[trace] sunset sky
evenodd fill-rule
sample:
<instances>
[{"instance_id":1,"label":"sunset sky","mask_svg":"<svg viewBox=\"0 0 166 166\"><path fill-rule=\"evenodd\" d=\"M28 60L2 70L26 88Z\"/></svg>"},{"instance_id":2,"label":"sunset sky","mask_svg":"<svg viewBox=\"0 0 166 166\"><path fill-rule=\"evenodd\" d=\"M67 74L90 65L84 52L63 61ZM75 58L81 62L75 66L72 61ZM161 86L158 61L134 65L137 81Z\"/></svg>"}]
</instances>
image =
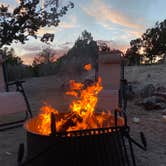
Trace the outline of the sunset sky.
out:
<instances>
[{"instance_id":1,"label":"sunset sky","mask_svg":"<svg viewBox=\"0 0 166 166\"><path fill-rule=\"evenodd\" d=\"M57 56L63 54L73 43L78 37L81 33L85 29L91 33L95 40L99 40L110 41L112 48L117 48L123 50L129 46L129 41L138 37L148 28L152 27L156 21L161 21L165 19L166 15L165 8L166 4L166 0L102 0L71 0L75 5L74 9L69 10L69 12L63 18L59 26L55 28L46 29L42 29L37 33L40 35L46 31L47 32L55 33L55 40L51 47L58 49L56 50ZM16 49L16 53L22 57L23 57L25 63L29 63L32 61L32 57L38 52L41 51L43 45L39 40L31 39L24 45L19 44L15 44L12 46ZM11 9L18 5L16 0L0 0L0 3L9 4ZM68 0L60 0L60 5L65 4Z\"/></svg>"}]
</instances>

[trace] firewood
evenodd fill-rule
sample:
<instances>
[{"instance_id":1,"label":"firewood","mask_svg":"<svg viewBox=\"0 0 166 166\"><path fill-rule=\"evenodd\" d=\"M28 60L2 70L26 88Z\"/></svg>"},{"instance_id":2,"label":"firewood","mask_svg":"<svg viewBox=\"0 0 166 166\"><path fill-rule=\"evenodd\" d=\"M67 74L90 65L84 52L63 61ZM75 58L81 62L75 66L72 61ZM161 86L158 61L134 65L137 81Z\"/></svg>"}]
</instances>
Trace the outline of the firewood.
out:
<instances>
[{"instance_id":1,"label":"firewood","mask_svg":"<svg viewBox=\"0 0 166 166\"><path fill-rule=\"evenodd\" d=\"M74 112L70 113L68 113L70 114L66 116L64 120L66 121L61 125L63 126L60 126L59 131L60 132L65 132L71 127L76 126L77 122L82 122L82 118L77 114Z\"/></svg>"}]
</instances>

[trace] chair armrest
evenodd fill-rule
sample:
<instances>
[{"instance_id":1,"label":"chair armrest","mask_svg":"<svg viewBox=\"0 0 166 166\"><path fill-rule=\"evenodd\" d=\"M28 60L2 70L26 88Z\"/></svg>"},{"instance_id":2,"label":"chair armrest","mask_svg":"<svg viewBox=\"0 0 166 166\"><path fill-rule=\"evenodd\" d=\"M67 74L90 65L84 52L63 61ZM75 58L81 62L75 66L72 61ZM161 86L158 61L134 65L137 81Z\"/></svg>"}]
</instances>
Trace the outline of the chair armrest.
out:
<instances>
[{"instance_id":1,"label":"chair armrest","mask_svg":"<svg viewBox=\"0 0 166 166\"><path fill-rule=\"evenodd\" d=\"M22 83L26 82L22 80L17 80L15 81L8 82L7 86L10 86L15 85L16 87L16 91L20 91L21 93L23 90L24 92Z\"/></svg>"},{"instance_id":2,"label":"chair armrest","mask_svg":"<svg viewBox=\"0 0 166 166\"><path fill-rule=\"evenodd\" d=\"M18 80L14 81L11 81L7 83L8 86L15 85L19 85L23 83L25 83L25 81L23 80Z\"/></svg>"}]
</instances>

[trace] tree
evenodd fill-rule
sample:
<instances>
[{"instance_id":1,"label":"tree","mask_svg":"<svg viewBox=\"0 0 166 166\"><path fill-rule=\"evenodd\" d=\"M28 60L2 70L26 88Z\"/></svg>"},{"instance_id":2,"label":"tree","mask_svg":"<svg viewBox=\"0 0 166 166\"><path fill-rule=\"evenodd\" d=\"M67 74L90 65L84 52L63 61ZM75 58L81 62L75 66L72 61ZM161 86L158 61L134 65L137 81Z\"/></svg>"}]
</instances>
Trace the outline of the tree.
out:
<instances>
[{"instance_id":1,"label":"tree","mask_svg":"<svg viewBox=\"0 0 166 166\"><path fill-rule=\"evenodd\" d=\"M33 61L33 66L43 64L53 63L55 60L55 56L54 58L55 54L55 51L48 47L46 48L44 48L39 55L40 56L36 56Z\"/></svg>"},{"instance_id":2,"label":"tree","mask_svg":"<svg viewBox=\"0 0 166 166\"><path fill-rule=\"evenodd\" d=\"M90 33L86 30L84 30L81 34L81 36L79 36L74 45L74 47L77 47L75 48L80 47L85 47L90 44L91 44L92 40L93 42L93 38L91 34L92 33Z\"/></svg>"},{"instance_id":3,"label":"tree","mask_svg":"<svg viewBox=\"0 0 166 166\"><path fill-rule=\"evenodd\" d=\"M45 48L40 52L38 56L35 57L32 64L33 70L35 76L40 76L54 74L55 72L54 73L55 63L54 65L55 59L55 50L54 50L49 47Z\"/></svg>"},{"instance_id":4,"label":"tree","mask_svg":"<svg viewBox=\"0 0 166 166\"><path fill-rule=\"evenodd\" d=\"M9 11L9 7L2 4L0 6L0 48L1 48L5 45L10 45L13 41L18 42L24 43L28 38L30 36L37 38L36 34L39 29L43 27L58 26L61 17L65 15L69 8L73 8L74 6L75 5L71 2L67 5L60 8L57 4L58 0L47 0L47 2L44 7L44 8L40 7L40 0L19 0L19 6L14 9L13 12ZM53 34L45 33L41 39L41 41L46 42L53 41L54 36Z\"/></svg>"},{"instance_id":5,"label":"tree","mask_svg":"<svg viewBox=\"0 0 166 166\"><path fill-rule=\"evenodd\" d=\"M159 50L158 49L159 44L158 41L159 43L158 38L158 29L157 27L155 28L147 29L145 33L142 36L142 45L144 49L145 53L145 55L148 60L152 65L153 61L154 59L155 61L156 55L157 55Z\"/></svg>"},{"instance_id":6,"label":"tree","mask_svg":"<svg viewBox=\"0 0 166 166\"><path fill-rule=\"evenodd\" d=\"M113 54L118 54L123 55L123 52L117 49L114 49L110 50L110 53Z\"/></svg>"},{"instance_id":7,"label":"tree","mask_svg":"<svg viewBox=\"0 0 166 166\"><path fill-rule=\"evenodd\" d=\"M32 69L28 66L23 64L23 62L21 58L17 56L16 56L15 52L13 48L6 47L2 47L4 48L0 50L0 54L2 55L4 60L5 60L4 66L5 68L4 73L5 71L5 78L7 82L10 81L19 80L17 79L22 79L24 78L33 76L33 74Z\"/></svg>"},{"instance_id":8,"label":"tree","mask_svg":"<svg viewBox=\"0 0 166 166\"><path fill-rule=\"evenodd\" d=\"M93 38L91 34L91 33L86 30L84 30L78 38L75 43L72 49L70 50L69 51L69 55L71 51L72 54L79 54L83 52L86 52L89 56L90 57L95 61L97 60L98 53L98 49L97 42L93 40Z\"/></svg>"},{"instance_id":9,"label":"tree","mask_svg":"<svg viewBox=\"0 0 166 166\"><path fill-rule=\"evenodd\" d=\"M145 33L143 33L142 38L142 45L144 48L146 55L146 56L149 60L150 63L154 63L152 62L156 60L156 57L163 56L161 55L166 53L166 20L165 20L159 23L158 21L153 28L151 28L147 29Z\"/></svg>"},{"instance_id":10,"label":"tree","mask_svg":"<svg viewBox=\"0 0 166 166\"><path fill-rule=\"evenodd\" d=\"M73 73L75 72L80 74L80 73L85 71L84 69L84 65L87 64L91 64L93 68L95 68L97 67L98 49L97 42L93 40L92 34L84 30L75 42L74 46L71 48L65 56L61 57L57 60L58 70L60 69L63 73L65 71Z\"/></svg>"},{"instance_id":11,"label":"tree","mask_svg":"<svg viewBox=\"0 0 166 166\"><path fill-rule=\"evenodd\" d=\"M144 57L147 59L148 63L151 63L155 62L157 57L164 57L163 54L166 54L166 18L165 20L159 23L159 22L156 23L154 27L147 29L145 33L142 34L141 38L137 39L134 40L130 42L130 46L131 46L129 49L126 53L126 58L127 56L130 60L131 61L141 61L143 56L141 56L140 51L142 48L144 51Z\"/></svg>"},{"instance_id":12,"label":"tree","mask_svg":"<svg viewBox=\"0 0 166 166\"><path fill-rule=\"evenodd\" d=\"M74 45L68 52L67 56L73 56L78 57L84 61L83 59L87 59L88 60L89 58L89 62L91 62L94 67L96 66L98 54L98 49L97 42L93 40L93 38L91 34L91 33L86 30L84 30L81 34L76 41ZM81 57L79 57L79 54L83 56Z\"/></svg>"},{"instance_id":13,"label":"tree","mask_svg":"<svg viewBox=\"0 0 166 166\"><path fill-rule=\"evenodd\" d=\"M105 42L101 42L103 43L100 43L99 47L99 51L106 52L110 52L110 48Z\"/></svg>"},{"instance_id":14,"label":"tree","mask_svg":"<svg viewBox=\"0 0 166 166\"><path fill-rule=\"evenodd\" d=\"M125 54L125 56L128 60L128 64L131 65L137 65L141 64L141 62L143 57L144 56L140 54L140 50L142 46L142 39L140 38L138 38L134 40L131 40L130 44L130 48L128 49L127 50Z\"/></svg>"},{"instance_id":15,"label":"tree","mask_svg":"<svg viewBox=\"0 0 166 166\"><path fill-rule=\"evenodd\" d=\"M4 47L2 51L1 49L1 54L5 57L6 63L7 64L9 64L13 66L16 65L21 65L23 62L21 58L15 55L15 52L13 48Z\"/></svg>"}]
</instances>

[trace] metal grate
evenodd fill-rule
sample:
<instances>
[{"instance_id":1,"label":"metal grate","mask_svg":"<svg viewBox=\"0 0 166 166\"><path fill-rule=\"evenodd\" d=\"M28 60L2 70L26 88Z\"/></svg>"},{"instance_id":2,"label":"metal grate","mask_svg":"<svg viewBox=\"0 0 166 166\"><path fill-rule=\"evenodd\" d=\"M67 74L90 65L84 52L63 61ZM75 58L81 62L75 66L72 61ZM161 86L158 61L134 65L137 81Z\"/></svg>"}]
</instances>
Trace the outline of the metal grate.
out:
<instances>
[{"instance_id":1,"label":"metal grate","mask_svg":"<svg viewBox=\"0 0 166 166\"><path fill-rule=\"evenodd\" d=\"M130 145L130 140L127 136L129 132L129 128L126 126L120 127L115 127L97 129L85 130L68 132L62 133L57 133L53 135L47 136L39 135L27 132L27 156L26 161L22 162L20 161L20 166L35 166L39 165L42 166L53 165L54 162L56 166L126 166L135 165L135 160L133 151L131 143ZM125 144L128 142L129 147Z\"/></svg>"}]
</instances>

